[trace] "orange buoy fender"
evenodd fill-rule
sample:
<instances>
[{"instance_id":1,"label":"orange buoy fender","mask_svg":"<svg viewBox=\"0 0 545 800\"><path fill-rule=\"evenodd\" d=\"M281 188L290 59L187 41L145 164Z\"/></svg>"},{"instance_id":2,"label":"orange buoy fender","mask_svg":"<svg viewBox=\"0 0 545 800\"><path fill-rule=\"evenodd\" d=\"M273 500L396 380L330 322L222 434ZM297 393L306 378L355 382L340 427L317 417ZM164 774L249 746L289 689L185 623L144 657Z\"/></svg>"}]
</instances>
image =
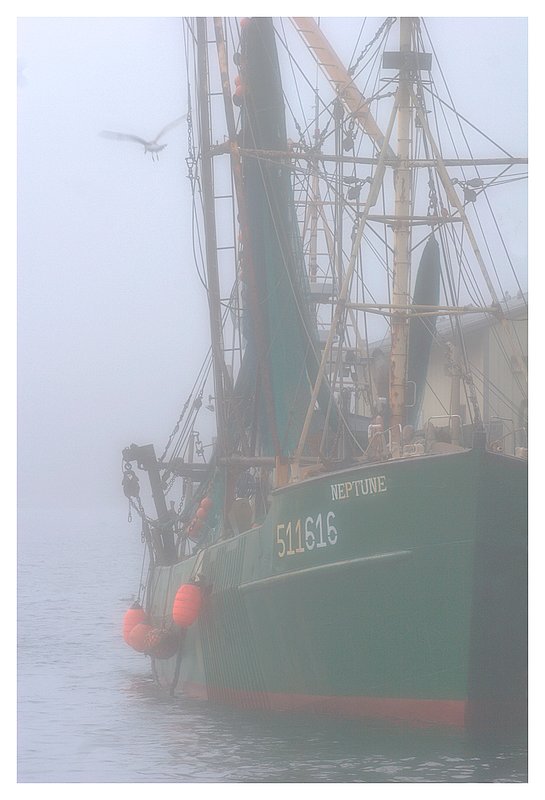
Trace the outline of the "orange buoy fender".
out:
<instances>
[{"instance_id":1,"label":"orange buoy fender","mask_svg":"<svg viewBox=\"0 0 545 800\"><path fill-rule=\"evenodd\" d=\"M151 630L147 633L145 638L146 642L146 648L145 652L159 659L167 659L175 655L178 651L180 641L180 637L178 632L174 630L167 630L155 628L151 628Z\"/></svg>"},{"instance_id":2,"label":"orange buoy fender","mask_svg":"<svg viewBox=\"0 0 545 800\"><path fill-rule=\"evenodd\" d=\"M124 616L123 623L123 637L126 643L128 643L128 637L132 629L138 624L147 621L147 616L141 605L136 601L127 611Z\"/></svg>"},{"instance_id":3,"label":"orange buoy fender","mask_svg":"<svg viewBox=\"0 0 545 800\"><path fill-rule=\"evenodd\" d=\"M143 622L135 625L128 635L127 642L132 648L138 652L146 653L148 646L148 636L152 629L152 627L149 623Z\"/></svg>"},{"instance_id":4,"label":"orange buoy fender","mask_svg":"<svg viewBox=\"0 0 545 800\"><path fill-rule=\"evenodd\" d=\"M202 598L202 592L199 586L191 584L182 584L177 591L173 604L172 615L174 623L183 628L190 627L196 620L201 610Z\"/></svg>"}]
</instances>

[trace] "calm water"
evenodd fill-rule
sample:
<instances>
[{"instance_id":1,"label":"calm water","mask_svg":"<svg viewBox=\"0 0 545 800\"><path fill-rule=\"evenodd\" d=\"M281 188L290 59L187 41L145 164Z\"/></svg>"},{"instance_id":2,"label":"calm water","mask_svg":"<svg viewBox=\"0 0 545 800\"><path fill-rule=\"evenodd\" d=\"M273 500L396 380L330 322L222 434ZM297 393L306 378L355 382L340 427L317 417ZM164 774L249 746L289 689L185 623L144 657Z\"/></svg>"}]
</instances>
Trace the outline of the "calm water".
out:
<instances>
[{"instance_id":1,"label":"calm water","mask_svg":"<svg viewBox=\"0 0 545 800\"><path fill-rule=\"evenodd\" d=\"M472 741L460 735L390 731L356 722L243 713L184 699L173 700L157 689L150 676L149 660L126 647L120 634L122 618L137 587L141 555L138 525L127 525L122 509L98 520L78 512L32 514L21 512L19 537L18 756L19 783L96 783L100 782L147 783L240 783L255 782L312 783L525 782L527 778L527 751L524 741Z\"/></svg>"}]
</instances>

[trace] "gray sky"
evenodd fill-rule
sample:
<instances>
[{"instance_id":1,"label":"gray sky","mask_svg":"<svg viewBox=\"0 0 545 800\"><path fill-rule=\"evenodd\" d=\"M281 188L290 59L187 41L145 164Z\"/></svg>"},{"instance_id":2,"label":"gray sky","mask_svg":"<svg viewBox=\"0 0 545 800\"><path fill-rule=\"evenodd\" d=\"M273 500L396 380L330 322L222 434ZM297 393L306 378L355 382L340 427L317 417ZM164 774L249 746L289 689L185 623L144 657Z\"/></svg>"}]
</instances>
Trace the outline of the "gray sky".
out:
<instances>
[{"instance_id":1,"label":"gray sky","mask_svg":"<svg viewBox=\"0 0 545 800\"><path fill-rule=\"evenodd\" d=\"M186 111L186 82L181 21L175 17L23 18L18 25L18 56L22 74L18 91L18 187L19 485L21 506L70 507L124 503L120 485L122 446L153 442L160 453L184 403L208 346L206 300L192 261L189 219L189 189L185 165L187 130L183 124L164 137L168 146L156 163L135 144L98 138L100 129L124 131L152 138L165 124ZM427 23L460 111L515 155L527 155L526 56L526 20L522 18L435 19ZM522 264L527 259L519 227L525 211L516 214L506 205L502 218L517 261ZM330 28L339 51L354 24L346 18Z\"/></svg>"}]
</instances>

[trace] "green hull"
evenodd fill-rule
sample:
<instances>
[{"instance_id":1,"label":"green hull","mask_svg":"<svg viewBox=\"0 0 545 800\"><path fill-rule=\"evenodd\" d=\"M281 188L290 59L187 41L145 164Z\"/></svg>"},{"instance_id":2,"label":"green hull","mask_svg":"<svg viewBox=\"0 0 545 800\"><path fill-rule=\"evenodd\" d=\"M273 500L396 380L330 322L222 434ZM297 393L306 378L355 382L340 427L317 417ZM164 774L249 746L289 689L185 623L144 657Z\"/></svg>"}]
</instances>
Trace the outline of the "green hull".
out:
<instances>
[{"instance_id":1,"label":"green hull","mask_svg":"<svg viewBox=\"0 0 545 800\"><path fill-rule=\"evenodd\" d=\"M159 683L175 691L249 708L318 711L423 724L463 726L524 721L526 708L527 533L526 464L516 459L475 450L367 465L318 477L275 491L264 525L212 546L184 562L153 570L147 605L155 624L171 625L171 609L177 588L198 572L207 590L199 619L182 638L178 656L152 661Z\"/></svg>"}]
</instances>

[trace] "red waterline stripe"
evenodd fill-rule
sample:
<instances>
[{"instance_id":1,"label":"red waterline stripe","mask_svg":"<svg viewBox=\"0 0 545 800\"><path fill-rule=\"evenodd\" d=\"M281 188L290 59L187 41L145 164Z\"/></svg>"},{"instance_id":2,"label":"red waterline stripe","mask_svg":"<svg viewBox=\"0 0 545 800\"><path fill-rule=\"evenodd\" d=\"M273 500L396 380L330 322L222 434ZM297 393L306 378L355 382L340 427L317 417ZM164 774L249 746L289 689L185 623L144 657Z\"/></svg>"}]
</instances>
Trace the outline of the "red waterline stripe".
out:
<instances>
[{"instance_id":1,"label":"red waterline stripe","mask_svg":"<svg viewBox=\"0 0 545 800\"><path fill-rule=\"evenodd\" d=\"M466 700L449 700L347 696L321 696L301 694L250 692L225 688L209 687L194 683L185 683L183 689L189 696L244 708L268 708L274 711L302 711L324 713L347 718L369 718L414 725L437 725L458 728L463 728L465 724Z\"/></svg>"}]
</instances>

